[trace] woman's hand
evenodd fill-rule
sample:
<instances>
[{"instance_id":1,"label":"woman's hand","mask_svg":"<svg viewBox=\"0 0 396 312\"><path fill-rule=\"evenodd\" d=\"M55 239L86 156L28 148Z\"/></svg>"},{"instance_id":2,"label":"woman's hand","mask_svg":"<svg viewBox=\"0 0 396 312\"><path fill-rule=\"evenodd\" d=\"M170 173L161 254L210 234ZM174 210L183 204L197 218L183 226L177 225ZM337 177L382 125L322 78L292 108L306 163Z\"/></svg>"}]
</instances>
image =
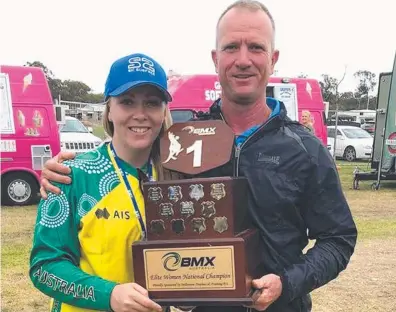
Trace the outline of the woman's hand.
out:
<instances>
[{"instance_id":1,"label":"woman's hand","mask_svg":"<svg viewBox=\"0 0 396 312\"><path fill-rule=\"evenodd\" d=\"M139 285L135 283L129 283L125 284L122 284L115 286L112 292L110 301L111 307L114 312L150 312L155 311L162 312L162 307L153 301L148 297L148 291Z\"/></svg>"},{"instance_id":2,"label":"woman's hand","mask_svg":"<svg viewBox=\"0 0 396 312\"><path fill-rule=\"evenodd\" d=\"M58 194L60 193L60 189L51 184L49 180L60 183L67 184L71 183L71 179L66 175L70 173L70 168L69 168L61 163L65 160L69 160L75 158L75 153L71 152L63 151L56 155L56 156L45 162L41 175L41 181L40 194L43 199L47 199L47 195L46 191L49 191Z\"/></svg>"}]
</instances>

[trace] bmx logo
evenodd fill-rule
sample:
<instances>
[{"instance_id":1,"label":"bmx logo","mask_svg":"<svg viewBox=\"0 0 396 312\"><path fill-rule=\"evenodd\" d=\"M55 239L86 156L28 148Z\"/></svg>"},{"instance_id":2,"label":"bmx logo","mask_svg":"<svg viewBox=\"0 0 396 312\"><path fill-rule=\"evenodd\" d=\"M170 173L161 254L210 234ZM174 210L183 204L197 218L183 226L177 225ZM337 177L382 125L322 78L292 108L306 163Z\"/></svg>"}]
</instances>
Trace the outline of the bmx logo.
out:
<instances>
[{"instance_id":1,"label":"bmx logo","mask_svg":"<svg viewBox=\"0 0 396 312\"><path fill-rule=\"evenodd\" d=\"M216 127L198 128L196 128L192 126L187 126L182 129L183 130L187 130L189 134L206 135L214 135L215 133Z\"/></svg>"},{"instance_id":2,"label":"bmx logo","mask_svg":"<svg viewBox=\"0 0 396 312\"><path fill-rule=\"evenodd\" d=\"M214 261L216 257L181 257L179 253L173 252L169 252L162 257L163 264L164 268L168 271L175 271L182 267L192 268L201 267L214 267Z\"/></svg>"},{"instance_id":3,"label":"bmx logo","mask_svg":"<svg viewBox=\"0 0 396 312\"><path fill-rule=\"evenodd\" d=\"M168 271L176 271L180 266L182 257L177 253L175 252L171 252L166 254L162 257L163 263L164 268Z\"/></svg>"}]
</instances>

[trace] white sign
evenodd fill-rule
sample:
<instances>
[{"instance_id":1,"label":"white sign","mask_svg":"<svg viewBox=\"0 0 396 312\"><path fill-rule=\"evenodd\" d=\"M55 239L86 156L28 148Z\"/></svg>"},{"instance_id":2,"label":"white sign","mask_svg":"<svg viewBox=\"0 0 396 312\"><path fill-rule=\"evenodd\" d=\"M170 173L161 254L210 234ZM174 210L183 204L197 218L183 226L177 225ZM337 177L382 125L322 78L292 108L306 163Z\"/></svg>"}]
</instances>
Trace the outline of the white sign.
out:
<instances>
[{"instance_id":1,"label":"white sign","mask_svg":"<svg viewBox=\"0 0 396 312\"><path fill-rule=\"evenodd\" d=\"M13 113L10 88L8 77L6 74L0 73L0 134L14 134L15 132Z\"/></svg>"},{"instance_id":2,"label":"white sign","mask_svg":"<svg viewBox=\"0 0 396 312\"><path fill-rule=\"evenodd\" d=\"M16 141L14 140L0 140L0 152L16 152Z\"/></svg>"},{"instance_id":3,"label":"white sign","mask_svg":"<svg viewBox=\"0 0 396 312\"><path fill-rule=\"evenodd\" d=\"M274 98L284 103L284 104L286 108L288 117L293 120L298 120L298 112L297 93L297 89L295 84L289 84L269 83L268 86L274 88Z\"/></svg>"}]
</instances>

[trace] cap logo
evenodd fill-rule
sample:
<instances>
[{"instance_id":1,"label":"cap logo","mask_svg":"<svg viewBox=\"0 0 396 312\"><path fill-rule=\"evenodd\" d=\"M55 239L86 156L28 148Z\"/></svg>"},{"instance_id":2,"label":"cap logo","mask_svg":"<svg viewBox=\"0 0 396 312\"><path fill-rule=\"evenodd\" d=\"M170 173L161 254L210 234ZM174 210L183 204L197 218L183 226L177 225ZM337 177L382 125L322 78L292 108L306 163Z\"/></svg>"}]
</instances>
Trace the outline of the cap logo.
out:
<instances>
[{"instance_id":1,"label":"cap logo","mask_svg":"<svg viewBox=\"0 0 396 312\"><path fill-rule=\"evenodd\" d=\"M148 73L152 75L155 75L155 70L154 63L150 60L144 57L133 57L128 60L128 72L143 72Z\"/></svg>"}]
</instances>

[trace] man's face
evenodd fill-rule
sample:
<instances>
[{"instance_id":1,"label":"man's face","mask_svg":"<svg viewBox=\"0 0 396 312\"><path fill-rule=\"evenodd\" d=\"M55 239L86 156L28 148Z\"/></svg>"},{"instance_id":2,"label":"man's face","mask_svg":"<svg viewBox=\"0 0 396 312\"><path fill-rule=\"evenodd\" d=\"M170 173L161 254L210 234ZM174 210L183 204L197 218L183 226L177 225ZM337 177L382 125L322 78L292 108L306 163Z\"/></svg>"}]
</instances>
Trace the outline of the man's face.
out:
<instances>
[{"instance_id":1,"label":"man's face","mask_svg":"<svg viewBox=\"0 0 396 312\"><path fill-rule=\"evenodd\" d=\"M264 11L259 10L254 12L246 9L235 8L228 11L219 23L217 49L212 52L212 56L219 78L222 88L223 96L229 100L238 104L251 104L264 97L267 84L270 76L273 72L274 66L278 59L279 51L273 51L272 41L274 34L270 19Z\"/></svg>"}]
</instances>

